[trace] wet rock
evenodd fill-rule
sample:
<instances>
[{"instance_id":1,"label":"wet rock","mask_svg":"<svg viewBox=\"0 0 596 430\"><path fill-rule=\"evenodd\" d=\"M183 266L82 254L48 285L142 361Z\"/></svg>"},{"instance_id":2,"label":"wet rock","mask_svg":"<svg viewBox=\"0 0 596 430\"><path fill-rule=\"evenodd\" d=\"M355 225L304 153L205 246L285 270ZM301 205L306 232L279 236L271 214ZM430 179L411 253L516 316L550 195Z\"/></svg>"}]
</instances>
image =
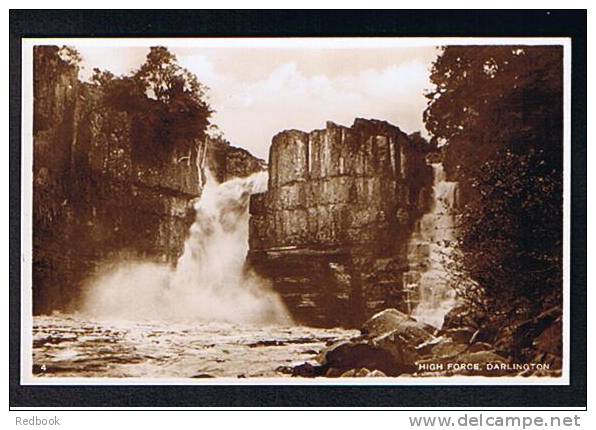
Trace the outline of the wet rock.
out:
<instances>
[{"instance_id":1,"label":"wet rock","mask_svg":"<svg viewBox=\"0 0 596 430\"><path fill-rule=\"evenodd\" d=\"M443 336L437 337L428 331L426 326L396 309L388 309L376 314L362 325L361 336L335 343L322 350L316 357L314 366L305 365L296 371L312 376L324 375L328 377L356 377L377 371L384 375L393 377L403 375L428 376L450 376L455 375L482 376L498 376L513 373L508 366L509 360L496 352L491 344L483 342L468 343L478 338L479 329L468 327L451 328L445 331ZM540 358L545 359L547 352ZM549 345L545 339L545 348Z\"/></svg>"},{"instance_id":2,"label":"wet rock","mask_svg":"<svg viewBox=\"0 0 596 430\"><path fill-rule=\"evenodd\" d=\"M353 343L350 341L344 340L342 341L338 341L331 343L326 347L318 354L315 356L314 360L318 363L323 366L328 366L329 368L329 363L327 359L327 354L336 349L344 345L349 345Z\"/></svg>"},{"instance_id":3,"label":"wet rock","mask_svg":"<svg viewBox=\"0 0 596 430\"><path fill-rule=\"evenodd\" d=\"M477 341L479 336L481 332L479 329L477 330L475 330L475 331L470 338L468 343L472 344L476 342Z\"/></svg>"},{"instance_id":4,"label":"wet rock","mask_svg":"<svg viewBox=\"0 0 596 430\"><path fill-rule=\"evenodd\" d=\"M445 341L445 338L441 337L436 337L429 340L418 345L416 348L417 353L421 356L427 356L432 354L433 352L433 348L439 344Z\"/></svg>"},{"instance_id":5,"label":"wet rock","mask_svg":"<svg viewBox=\"0 0 596 430\"><path fill-rule=\"evenodd\" d=\"M375 340L380 340L391 334L397 334L402 341L415 348L424 343L432 340L434 337L429 330L435 330L426 324L419 322L405 314L394 309L387 309L375 315L366 322L364 324L361 329L364 337Z\"/></svg>"},{"instance_id":6,"label":"wet rock","mask_svg":"<svg viewBox=\"0 0 596 430\"><path fill-rule=\"evenodd\" d=\"M470 352L489 351L494 349L493 346L487 343L483 342L478 342L470 345L468 349L469 353Z\"/></svg>"},{"instance_id":7,"label":"wet rock","mask_svg":"<svg viewBox=\"0 0 596 430\"><path fill-rule=\"evenodd\" d=\"M415 368L415 363L420 357L420 348L435 341L435 337L426 330L424 325L394 309L389 309L374 316L364 324L362 332L367 334L369 338L369 343L374 346L390 353L396 366L400 368L400 373L408 372Z\"/></svg>"},{"instance_id":8,"label":"wet rock","mask_svg":"<svg viewBox=\"0 0 596 430\"><path fill-rule=\"evenodd\" d=\"M332 378L340 377L346 372L345 369L342 369L330 368L328 369L327 369L324 375L325 377Z\"/></svg>"},{"instance_id":9,"label":"wet rock","mask_svg":"<svg viewBox=\"0 0 596 430\"><path fill-rule=\"evenodd\" d=\"M372 371L365 376L367 377L387 377L387 375L381 371L377 370L374 370Z\"/></svg>"},{"instance_id":10,"label":"wet rock","mask_svg":"<svg viewBox=\"0 0 596 430\"><path fill-rule=\"evenodd\" d=\"M437 343L432 349L431 356L435 358L445 358L454 357L468 350L468 345L461 343L456 342L449 338L441 338L441 342Z\"/></svg>"},{"instance_id":11,"label":"wet rock","mask_svg":"<svg viewBox=\"0 0 596 430\"><path fill-rule=\"evenodd\" d=\"M533 346L539 351L548 353L560 357L562 354L562 321L560 316L533 341Z\"/></svg>"},{"instance_id":12,"label":"wet rock","mask_svg":"<svg viewBox=\"0 0 596 430\"><path fill-rule=\"evenodd\" d=\"M316 357L317 362L329 369L337 369L329 373L335 374L342 370L345 371L362 368L381 371L385 374L394 376L402 373L416 371L415 363L421 357L420 347L431 348L434 337L424 329L422 324L395 309L388 309L375 315L362 326L362 336L351 341L344 341L336 343L325 349Z\"/></svg>"},{"instance_id":13,"label":"wet rock","mask_svg":"<svg viewBox=\"0 0 596 430\"><path fill-rule=\"evenodd\" d=\"M276 372L284 374L292 374L294 370L294 367L290 366L280 366L275 369Z\"/></svg>"},{"instance_id":14,"label":"wet rock","mask_svg":"<svg viewBox=\"0 0 596 430\"><path fill-rule=\"evenodd\" d=\"M199 373L201 374L197 374L190 377L192 378L214 378L214 376L209 374L203 373Z\"/></svg>"},{"instance_id":15,"label":"wet rock","mask_svg":"<svg viewBox=\"0 0 596 430\"><path fill-rule=\"evenodd\" d=\"M286 341L276 340L261 340L256 342L246 345L252 348L259 347L277 346L281 346L286 345Z\"/></svg>"},{"instance_id":16,"label":"wet rock","mask_svg":"<svg viewBox=\"0 0 596 430\"><path fill-rule=\"evenodd\" d=\"M415 368L415 363L420 358L415 347L426 341L412 335L412 333L407 331L399 332L398 330L379 337L371 341L371 344L380 349L389 353L393 362L393 366L399 369L398 373L412 372Z\"/></svg>"},{"instance_id":17,"label":"wet rock","mask_svg":"<svg viewBox=\"0 0 596 430\"><path fill-rule=\"evenodd\" d=\"M470 327L459 327L457 328L453 328L449 329L444 332L446 336L452 339L456 342L468 344L477 331L477 329Z\"/></svg>"},{"instance_id":18,"label":"wet rock","mask_svg":"<svg viewBox=\"0 0 596 430\"><path fill-rule=\"evenodd\" d=\"M327 352L325 356L327 367L345 371L357 368L365 368L379 370L389 375L397 375L405 371L409 371L411 367L397 361L392 353L387 350L364 342L358 343L347 342L339 345Z\"/></svg>"},{"instance_id":19,"label":"wet rock","mask_svg":"<svg viewBox=\"0 0 596 430\"><path fill-rule=\"evenodd\" d=\"M292 377L306 377L313 378L322 375L324 370L322 366L317 366L308 362L297 366L292 369Z\"/></svg>"},{"instance_id":20,"label":"wet rock","mask_svg":"<svg viewBox=\"0 0 596 430\"><path fill-rule=\"evenodd\" d=\"M370 372L371 371L365 368L360 368L362 369L352 369L347 371L342 374L341 373L341 377L362 377L367 376Z\"/></svg>"},{"instance_id":21,"label":"wet rock","mask_svg":"<svg viewBox=\"0 0 596 430\"><path fill-rule=\"evenodd\" d=\"M453 328L468 327L479 328L480 324L486 319L486 315L481 311L470 309L470 305L461 305L453 308L445 315L442 327L442 330L445 331Z\"/></svg>"},{"instance_id":22,"label":"wet rock","mask_svg":"<svg viewBox=\"0 0 596 430\"><path fill-rule=\"evenodd\" d=\"M372 371L366 368L362 368L358 369L352 369L340 375L342 377L385 377L388 375L386 375L382 372L378 370L372 370Z\"/></svg>"},{"instance_id":23,"label":"wet rock","mask_svg":"<svg viewBox=\"0 0 596 430\"><path fill-rule=\"evenodd\" d=\"M372 338L386 334L400 327L403 323L410 322L415 320L409 316L393 308L386 309L376 314L363 324L361 331L362 335Z\"/></svg>"},{"instance_id":24,"label":"wet rock","mask_svg":"<svg viewBox=\"0 0 596 430\"><path fill-rule=\"evenodd\" d=\"M557 339L562 342L562 334L560 322L562 312L560 306L555 306L548 309L537 316L517 323L513 323L501 330L495 342L495 347L498 352L504 355L509 355L521 360L528 360L537 352L543 351L539 348L545 348L545 352L556 352L561 350L557 345ZM551 329L552 325L556 326ZM545 333L543 337L540 336Z\"/></svg>"}]
</instances>

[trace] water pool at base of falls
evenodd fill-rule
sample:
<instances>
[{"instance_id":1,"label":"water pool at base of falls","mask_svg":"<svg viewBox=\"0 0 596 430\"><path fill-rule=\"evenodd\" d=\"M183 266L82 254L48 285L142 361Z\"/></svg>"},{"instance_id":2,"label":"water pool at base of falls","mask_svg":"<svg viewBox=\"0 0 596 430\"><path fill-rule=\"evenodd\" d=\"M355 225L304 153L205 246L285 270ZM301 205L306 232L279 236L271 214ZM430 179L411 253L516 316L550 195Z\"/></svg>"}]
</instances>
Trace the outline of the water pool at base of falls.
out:
<instances>
[{"instance_id":1,"label":"water pool at base of falls","mask_svg":"<svg viewBox=\"0 0 596 430\"><path fill-rule=\"evenodd\" d=\"M248 248L248 205L250 195L266 190L267 173L261 172L245 178L235 178L219 185L208 175L201 197L195 204L196 219L189 231L182 255L175 267L143 261L126 261L100 269L84 285L81 306L75 315L34 316L33 321L33 375L41 377L158 377L173 378L212 377L273 377L288 376L287 368L314 358L329 342L352 338L360 333L352 330L308 328L295 325L277 293L272 289L270 283L245 268L245 258Z\"/></svg>"},{"instance_id":2,"label":"water pool at base of falls","mask_svg":"<svg viewBox=\"0 0 596 430\"><path fill-rule=\"evenodd\" d=\"M359 334L357 330L323 329L298 326L285 327L281 326L259 327L249 325L222 323L168 323L160 322L96 321L72 315L38 316L33 318L33 376L38 377L180 378L213 377L284 377L291 376L282 368L303 363L315 357L328 343L353 337Z\"/></svg>"}]
</instances>

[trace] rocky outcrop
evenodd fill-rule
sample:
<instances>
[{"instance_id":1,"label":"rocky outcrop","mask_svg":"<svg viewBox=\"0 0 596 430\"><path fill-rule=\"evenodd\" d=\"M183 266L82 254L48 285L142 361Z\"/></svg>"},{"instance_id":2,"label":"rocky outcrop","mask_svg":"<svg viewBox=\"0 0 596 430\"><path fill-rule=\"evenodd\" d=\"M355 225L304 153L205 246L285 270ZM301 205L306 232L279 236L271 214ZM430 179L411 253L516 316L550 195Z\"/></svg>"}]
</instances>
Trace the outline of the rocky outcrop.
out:
<instances>
[{"instance_id":1,"label":"rocky outcrop","mask_svg":"<svg viewBox=\"0 0 596 430\"><path fill-rule=\"evenodd\" d=\"M430 148L385 121L356 119L351 128L328 122L326 128L308 133L295 130L284 131L274 137L269 156L269 185L268 192L251 197L250 242L249 263L258 272L273 280L274 287L281 293L298 322L314 325L329 326L337 325L357 326L375 312L388 306L400 307L404 304L403 274L407 269L407 241L415 222L428 207L432 172L424 159Z\"/></svg>"},{"instance_id":2,"label":"rocky outcrop","mask_svg":"<svg viewBox=\"0 0 596 430\"><path fill-rule=\"evenodd\" d=\"M194 216L192 201L200 195L203 180L197 167L197 160L206 159L224 179L261 170L258 160L246 153L239 158L237 149L229 147L223 155L223 162L215 156L216 148L210 141L179 139L168 144L168 150L159 153L148 143L136 138L139 125L131 113L117 109L105 102L97 86L79 82L77 67L60 59L55 46L35 47L34 88L33 183L33 305L35 314L68 309L75 306L85 280L108 261L130 257L173 263L177 260ZM157 155L148 158L144 154Z\"/></svg>"},{"instance_id":3,"label":"rocky outcrop","mask_svg":"<svg viewBox=\"0 0 596 430\"><path fill-rule=\"evenodd\" d=\"M559 376L562 368L562 310L559 304L547 306L544 311L533 317L524 314L508 313L487 315L486 313L464 305L453 308L445 317L441 333L459 341L473 343L477 345L490 345L498 354L509 358L512 362L529 364L535 366L543 366L543 369L526 369L523 376L538 374L545 376Z\"/></svg>"},{"instance_id":4,"label":"rocky outcrop","mask_svg":"<svg viewBox=\"0 0 596 430\"><path fill-rule=\"evenodd\" d=\"M533 362L517 362L514 358L498 353L492 345L472 339L465 340L434 329L395 309L387 309L375 315L361 327L361 335L348 341L344 340L332 344L320 352L313 361L298 365L287 371L297 377L342 377L385 376L430 377L475 376L493 377L502 376L560 376L560 370L547 361Z\"/></svg>"},{"instance_id":5,"label":"rocky outcrop","mask_svg":"<svg viewBox=\"0 0 596 430\"><path fill-rule=\"evenodd\" d=\"M218 182L224 182L235 177L244 177L258 171L262 171L267 169L267 165L264 160L255 157L244 149L232 146L228 141L221 137L211 137L207 136L205 141L206 157L205 164Z\"/></svg>"}]
</instances>

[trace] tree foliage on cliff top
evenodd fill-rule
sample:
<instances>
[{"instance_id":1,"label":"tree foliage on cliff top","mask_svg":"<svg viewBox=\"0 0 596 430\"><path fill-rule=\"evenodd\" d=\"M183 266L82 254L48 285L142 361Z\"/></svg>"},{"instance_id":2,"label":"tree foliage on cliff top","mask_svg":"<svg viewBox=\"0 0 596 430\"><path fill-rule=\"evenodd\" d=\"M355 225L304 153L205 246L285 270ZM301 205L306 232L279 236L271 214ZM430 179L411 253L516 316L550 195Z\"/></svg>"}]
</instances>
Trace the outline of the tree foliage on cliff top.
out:
<instances>
[{"instance_id":1,"label":"tree foliage on cliff top","mask_svg":"<svg viewBox=\"0 0 596 430\"><path fill-rule=\"evenodd\" d=\"M562 281L562 191L563 111L562 48L555 46L449 46L444 48L432 67L431 74L434 89L427 94L429 102L423 118L435 141L444 144L444 165L450 177L459 181L462 201L458 211L458 232L456 269L470 277L478 289L459 288L463 299L478 298L479 291L483 305L496 312L519 312L523 308L530 314L535 313L547 300L560 301Z\"/></svg>"},{"instance_id":2,"label":"tree foliage on cliff top","mask_svg":"<svg viewBox=\"0 0 596 430\"><path fill-rule=\"evenodd\" d=\"M144 64L136 71L127 76L114 76L111 72L94 69L92 84L102 91L105 103L113 109L127 112L133 115L133 154L135 159L149 161L159 160L161 156L168 153L174 145L203 138L207 129L212 111L206 100L206 87L200 83L195 75L178 64L176 56L164 47L151 47Z\"/></svg>"}]
</instances>

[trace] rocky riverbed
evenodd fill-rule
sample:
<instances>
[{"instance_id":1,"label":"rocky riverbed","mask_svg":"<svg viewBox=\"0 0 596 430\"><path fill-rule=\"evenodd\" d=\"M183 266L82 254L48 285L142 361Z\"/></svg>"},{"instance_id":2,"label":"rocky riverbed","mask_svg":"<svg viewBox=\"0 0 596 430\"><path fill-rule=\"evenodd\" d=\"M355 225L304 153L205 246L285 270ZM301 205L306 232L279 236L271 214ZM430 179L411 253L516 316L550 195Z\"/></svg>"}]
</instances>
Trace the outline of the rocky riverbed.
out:
<instances>
[{"instance_id":1,"label":"rocky riverbed","mask_svg":"<svg viewBox=\"0 0 596 430\"><path fill-rule=\"evenodd\" d=\"M435 377L472 376L494 377L503 376L561 377L561 359L555 342L545 340L560 339L560 334L556 333L557 320L532 343L536 353L528 360L507 354L503 348L487 342L485 328L473 325L465 326L455 324L466 315L461 309L455 309L449 315L441 330L423 323L395 309L387 309L373 316L360 328L360 335L348 340L340 340L327 347L313 359L291 369L292 374L296 376L356 377L365 376ZM519 325L513 332L523 339L520 331L547 325L551 316L547 313L538 318Z\"/></svg>"},{"instance_id":2,"label":"rocky riverbed","mask_svg":"<svg viewBox=\"0 0 596 430\"><path fill-rule=\"evenodd\" d=\"M285 327L278 326L262 327L236 324L214 323L210 324L114 321L95 321L71 315L37 316L33 321L33 374L38 377L189 378L230 377L234 378L285 377L417 377L483 376L526 376L557 377L561 375L561 358L545 350L553 345L544 339L556 328L556 322L546 329L535 346L539 352L531 360L521 360L507 355L496 346L483 340L483 331L473 327L457 327L440 330L420 322L394 309L388 309L375 315L358 330L322 329L301 326ZM528 329L527 323L520 326Z\"/></svg>"}]
</instances>

